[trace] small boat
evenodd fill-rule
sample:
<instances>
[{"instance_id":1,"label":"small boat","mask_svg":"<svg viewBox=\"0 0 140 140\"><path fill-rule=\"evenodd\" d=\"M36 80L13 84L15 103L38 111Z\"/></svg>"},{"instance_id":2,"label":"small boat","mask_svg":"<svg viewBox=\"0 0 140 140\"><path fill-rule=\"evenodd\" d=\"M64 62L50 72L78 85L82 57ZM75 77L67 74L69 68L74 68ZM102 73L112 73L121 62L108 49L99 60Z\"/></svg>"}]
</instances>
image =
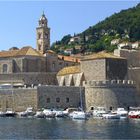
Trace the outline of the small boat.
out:
<instances>
[{"instance_id":1,"label":"small boat","mask_svg":"<svg viewBox=\"0 0 140 140\"><path fill-rule=\"evenodd\" d=\"M36 115L35 114L35 112L33 112L33 107L29 107L25 110L27 111L20 112L19 115L19 116L24 117L28 117Z\"/></svg>"},{"instance_id":2,"label":"small boat","mask_svg":"<svg viewBox=\"0 0 140 140\"><path fill-rule=\"evenodd\" d=\"M129 110L128 116L129 118L133 118L140 119L140 107L130 107L130 112Z\"/></svg>"},{"instance_id":3,"label":"small boat","mask_svg":"<svg viewBox=\"0 0 140 140\"><path fill-rule=\"evenodd\" d=\"M65 117L65 113L64 115L63 111L52 111L55 112L55 117Z\"/></svg>"},{"instance_id":4,"label":"small boat","mask_svg":"<svg viewBox=\"0 0 140 140\"><path fill-rule=\"evenodd\" d=\"M0 117L5 117L5 112L1 111L0 112Z\"/></svg>"},{"instance_id":5,"label":"small boat","mask_svg":"<svg viewBox=\"0 0 140 140\"><path fill-rule=\"evenodd\" d=\"M44 115L43 111L37 111L35 115L36 118L45 118L45 113Z\"/></svg>"},{"instance_id":6,"label":"small boat","mask_svg":"<svg viewBox=\"0 0 140 140\"><path fill-rule=\"evenodd\" d=\"M102 114L107 114L108 113L106 109L104 108L106 107L97 107L97 108L93 110L93 117L102 117L104 115Z\"/></svg>"},{"instance_id":7,"label":"small boat","mask_svg":"<svg viewBox=\"0 0 140 140\"><path fill-rule=\"evenodd\" d=\"M103 114L102 117L106 119L120 119L120 115L115 113L109 113L107 114Z\"/></svg>"},{"instance_id":8,"label":"small boat","mask_svg":"<svg viewBox=\"0 0 140 140\"><path fill-rule=\"evenodd\" d=\"M119 117L121 118L127 118L128 114L128 110L127 112L124 108L117 108L117 109L116 113L121 116Z\"/></svg>"},{"instance_id":9,"label":"small boat","mask_svg":"<svg viewBox=\"0 0 140 140\"><path fill-rule=\"evenodd\" d=\"M6 112L5 113L5 117L15 117L16 115L16 114L13 110L9 108L9 110L8 108Z\"/></svg>"},{"instance_id":10,"label":"small boat","mask_svg":"<svg viewBox=\"0 0 140 140\"><path fill-rule=\"evenodd\" d=\"M43 112L45 115L45 117L50 118L55 118L55 111L54 113L52 109L44 109Z\"/></svg>"},{"instance_id":11,"label":"small boat","mask_svg":"<svg viewBox=\"0 0 140 140\"><path fill-rule=\"evenodd\" d=\"M86 113L83 111L75 111L71 113L70 112L70 117L74 119L87 119Z\"/></svg>"}]
</instances>

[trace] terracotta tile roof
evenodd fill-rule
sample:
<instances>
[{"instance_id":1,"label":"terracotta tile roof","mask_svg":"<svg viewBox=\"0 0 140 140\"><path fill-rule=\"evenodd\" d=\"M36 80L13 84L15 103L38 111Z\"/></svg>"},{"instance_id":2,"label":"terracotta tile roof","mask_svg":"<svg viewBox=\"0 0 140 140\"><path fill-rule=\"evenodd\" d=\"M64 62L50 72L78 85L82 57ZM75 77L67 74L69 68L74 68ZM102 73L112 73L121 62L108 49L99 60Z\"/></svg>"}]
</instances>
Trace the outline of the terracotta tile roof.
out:
<instances>
[{"instance_id":1,"label":"terracotta tile roof","mask_svg":"<svg viewBox=\"0 0 140 140\"><path fill-rule=\"evenodd\" d=\"M1 58L4 57L11 57L24 56L28 56L26 55L31 56L43 56L43 55L31 47L29 46L25 47L24 47L18 50L16 50L4 51L0 52L0 56Z\"/></svg>"},{"instance_id":2,"label":"terracotta tile roof","mask_svg":"<svg viewBox=\"0 0 140 140\"><path fill-rule=\"evenodd\" d=\"M75 57L69 56L58 55L58 58L65 61L75 62L79 63L80 61L81 60Z\"/></svg>"},{"instance_id":3,"label":"terracotta tile roof","mask_svg":"<svg viewBox=\"0 0 140 140\"><path fill-rule=\"evenodd\" d=\"M53 54L57 54L55 52L51 50L47 50L47 53Z\"/></svg>"},{"instance_id":4,"label":"terracotta tile roof","mask_svg":"<svg viewBox=\"0 0 140 140\"><path fill-rule=\"evenodd\" d=\"M0 52L0 57L11 57L15 56L18 51L19 50L16 50L12 51L4 51Z\"/></svg>"},{"instance_id":5,"label":"terracotta tile roof","mask_svg":"<svg viewBox=\"0 0 140 140\"><path fill-rule=\"evenodd\" d=\"M31 47L29 46L25 47L24 47L19 50L16 55L17 56L23 56L27 55L36 56L44 56L40 53L38 52L40 51L37 51Z\"/></svg>"},{"instance_id":6,"label":"terracotta tile roof","mask_svg":"<svg viewBox=\"0 0 140 140\"><path fill-rule=\"evenodd\" d=\"M68 66L70 67L66 67L60 70L57 74L57 76L61 76L71 74L80 73L80 66Z\"/></svg>"},{"instance_id":7,"label":"terracotta tile roof","mask_svg":"<svg viewBox=\"0 0 140 140\"><path fill-rule=\"evenodd\" d=\"M98 59L104 59L110 58L114 59L112 58L117 59L124 59L126 58L116 56L110 53L102 52L98 52L100 53L96 53L91 55L83 56L85 57L81 58L81 61L87 60Z\"/></svg>"}]
</instances>

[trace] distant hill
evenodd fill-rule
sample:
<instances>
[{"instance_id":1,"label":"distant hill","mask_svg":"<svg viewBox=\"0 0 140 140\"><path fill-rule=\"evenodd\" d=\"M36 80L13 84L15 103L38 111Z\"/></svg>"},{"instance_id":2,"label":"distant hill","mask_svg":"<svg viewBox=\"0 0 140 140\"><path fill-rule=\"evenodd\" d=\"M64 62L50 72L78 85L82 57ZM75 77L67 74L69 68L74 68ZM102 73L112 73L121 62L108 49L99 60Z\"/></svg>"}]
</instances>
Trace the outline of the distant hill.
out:
<instances>
[{"instance_id":1,"label":"distant hill","mask_svg":"<svg viewBox=\"0 0 140 140\"><path fill-rule=\"evenodd\" d=\"M64 36L61 40L54 43L53 42L52 49L58 52L59 53L63 53L63 49L64 50L67 48L73 48L73 51L75 51L75 45L81 45L81 51L89 51L96 52L104 50L111 51L112 51L117 47L115 46L111 46L110 44L111 40L120 38L119 39L122 41L135 41L140 40L140 5L139 3L136 7L130 8L126 10L122 10L121 12L113 14L112 16L108 17L104 20L93 26L91 26L83 32L78 34L73 35L75 36L68 35Z\"/></svg>"}]
</instances>

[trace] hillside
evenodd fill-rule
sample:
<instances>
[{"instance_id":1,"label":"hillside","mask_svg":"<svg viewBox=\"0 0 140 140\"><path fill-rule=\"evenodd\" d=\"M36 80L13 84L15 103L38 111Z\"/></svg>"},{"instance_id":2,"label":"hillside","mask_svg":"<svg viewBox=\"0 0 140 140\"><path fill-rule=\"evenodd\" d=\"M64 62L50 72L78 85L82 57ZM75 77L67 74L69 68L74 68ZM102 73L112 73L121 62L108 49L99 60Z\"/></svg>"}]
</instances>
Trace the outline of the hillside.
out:
<instances>
[{"instance_id":1,"label":"hillside","mask_svg":"<svg viewBox=\"0 0 140 140\"><path fill-rule=\"evenodd\" d=\"M73 35L75 36L68 35L64 36L61 41L58 41L54 43L53 42L52 49L58 52L59 53L64 53L64 50L68 49L72 49L73 53L77 53L80 51L88 52L88 51L92 52L96 52L104 50L110 51L110 52L114 50L116 47L117 46L113 45L110 44L111 40L115 39L119 39L122 41L129 41L133 42L139 40L140 40L140 5L139 3L136 7L130 8L126 10L122 10L121 12L113 14L112 16L108 17L104 20L95 25L90 27L83 32L78 34ZM75 49L75 45L76 46L80 44L81 48L80 50Z\"/></svg>"}]
</instances>

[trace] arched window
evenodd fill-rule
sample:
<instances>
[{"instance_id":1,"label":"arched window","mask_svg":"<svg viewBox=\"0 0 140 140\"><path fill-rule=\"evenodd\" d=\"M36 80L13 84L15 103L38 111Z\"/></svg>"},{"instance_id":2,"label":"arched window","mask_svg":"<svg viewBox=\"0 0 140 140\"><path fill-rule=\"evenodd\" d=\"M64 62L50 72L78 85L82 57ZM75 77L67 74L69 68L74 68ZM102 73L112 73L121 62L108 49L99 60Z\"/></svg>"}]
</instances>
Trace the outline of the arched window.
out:
<instances>
[{"instance_id":1,"label":"arched window","mask_svg":"<svg viewBox=\"0 0 140 140\"><path fill-rule=\"evenodd\" d=\"M3 73L8 73L8 65L7 64L3 64Z\"/></svg>"}]
</instances>

